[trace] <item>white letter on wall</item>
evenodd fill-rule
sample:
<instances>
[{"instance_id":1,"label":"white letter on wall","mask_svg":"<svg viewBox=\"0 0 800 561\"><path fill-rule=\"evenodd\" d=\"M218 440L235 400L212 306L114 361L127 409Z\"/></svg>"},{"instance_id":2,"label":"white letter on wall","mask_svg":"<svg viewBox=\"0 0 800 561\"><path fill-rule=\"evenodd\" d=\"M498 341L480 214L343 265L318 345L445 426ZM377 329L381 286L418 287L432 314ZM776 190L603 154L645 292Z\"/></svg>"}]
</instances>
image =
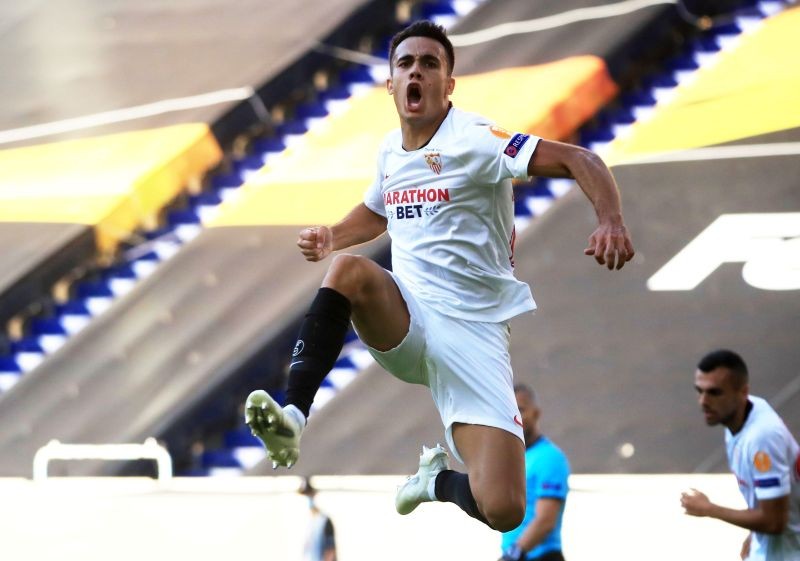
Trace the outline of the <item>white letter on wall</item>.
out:
<instances>
[{"instance_id":1,"label":"white letter on wall","mask_svg":"<svg viewBox=\"0 0 800 561\"><path fill-rule=\"evenodd\" d=\"M800 213L750 213L721 215L647 281L648 289L655 291L669 291L692 290L724 262L746 262L742 273L745 281L752 286L766 290L800 290Z\"/></svg>"}]
</instances>

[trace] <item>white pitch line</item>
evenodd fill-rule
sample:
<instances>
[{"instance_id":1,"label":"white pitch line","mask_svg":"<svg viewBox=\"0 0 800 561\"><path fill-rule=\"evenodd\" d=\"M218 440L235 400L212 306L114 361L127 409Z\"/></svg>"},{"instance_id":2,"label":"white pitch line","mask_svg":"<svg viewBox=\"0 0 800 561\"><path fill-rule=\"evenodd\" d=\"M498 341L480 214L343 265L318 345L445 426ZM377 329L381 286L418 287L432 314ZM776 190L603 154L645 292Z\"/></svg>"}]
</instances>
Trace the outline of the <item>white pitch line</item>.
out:
<instances>
[{"instance_id":1,"label":"white pitch line","mask_svg":"<svg viewBox=\"0 0 800 561\"><path fill-rule=\"evenodd\" d=\"M580 8L549 16L518 22L511 22L472 32L450 36L450 40L455 47L463 47L487 42L512 35L529 33L551 29L582 21L607 18L623 15L648 7L663 4L676 4L678 0L627 0L614 4L588 8Z\"/></svg>"},{"instance_id":2,"label":"white pitch line","mask_svg":"<svg viewBox=\"0 0 800 561\"><path fill-rule=\"evenodd\" d=\"M775 143L708 147L681 151L661 153L615 164L614 167L660 163L681 162L730 159L767 157L800 155L800 142L787 142L785 143Z\"/></svg>"},{"instance_id":3,"label":"white pitch line","mask_svg":"<svg viewBox=\"0 0 800 561\"><path fill-rule=\"evenodd\" d=\"M241 101L252 97L256 94L252 87L243 87L216 91L198 95L179 98L168 99L137 106L104 112L37 125L0 131L0 144L9 143L100 126L168 113L209 106L232 101Z\"/></svg>"}]
</instances>

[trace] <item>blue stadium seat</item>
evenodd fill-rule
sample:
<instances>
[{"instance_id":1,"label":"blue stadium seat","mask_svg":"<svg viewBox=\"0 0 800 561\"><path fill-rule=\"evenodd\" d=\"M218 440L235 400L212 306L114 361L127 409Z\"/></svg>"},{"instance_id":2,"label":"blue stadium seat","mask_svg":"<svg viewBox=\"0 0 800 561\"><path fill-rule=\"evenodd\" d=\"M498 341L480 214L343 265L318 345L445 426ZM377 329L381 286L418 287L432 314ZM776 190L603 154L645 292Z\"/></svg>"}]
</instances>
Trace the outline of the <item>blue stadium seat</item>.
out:
<instances>
[{"instance_id":1,"label":"blue stadium seat","mask_svg":"<svg viewBox=\"0 0 800 561\"><path fill-rule=\"evenodd\" d=\"M18 382L22 375L22 369L12 355L0 355L0 393L6 392Z\"/></svg>"},{"instance_id":2,"label":"blue stadium seat","mask_svg":"<svg viewBox=\"0 0 800 561\"><path fill-rule=\"evenodd\" d=\"M187 208L185 209L180 209L169 211L167 215L167 220L170 225L189 224L196 224L200 223L200 219L193 209Z\"/></svg>"},{"instance_id":3,"label":"blue stadium seat","mask_svg":"<svg viewBox=\"0 0 800 561\"><path fill-rule=\"evenodd\" d=\"M231 173L219 174L214 176L211 181L211 187L216 190L241 186L242 180L238 173L232 172Z\"/></svg>"},{"instance_id":4,"label":"blue stadium seat","mask_svg":"<svg viewBox=\"0 0 800 561\"><path fill-rule=\"evenodd\" d=\"M304 121L305 120L290 120L283 124L278 127L278 132L281 136L290 135L300 135L305 134L308 130Z\"/></svg>"},{"instance_id":5,"label":"blue stadium seat","mask_svg":"<svg viewBox=\"0 0 800 561\"><path fill-rule=\"evenodd\" d=\"M327 116L328 112L323 102L312 102L298 105L295 111L296 118L301 119L319 118Z\"/></svg>"},{"instance_id":6,"label":"blue stadium seat","mask_svg":"<svg viewBox=\"0 0 800 561\"><path fill-rule=\"evenodd\" d=\"M59 316L68 315L87 315L90 313L84 302L78 299L71 299L64 303L56 306L56 312Z\"/></svg>"},{"instance_id":7,"label":"blue stadium seat","mask_svg":"<svg viewBox=\"0 0 800 561\"><path fill-rule=\"evenodd\" d=\"M252 154L236 160L233 163L234 170L239 174L246 173L250 171L258 170L262 168L264 164L264 160L262 154Z\"/></svg>"},{"instance_id":8,"label":"blue stadium seat","mask_svg":"<svg viewBox=\"0 0 800 561\"><path fill-rule=\"evenodd\" d=\"M44 351L36 337L27 336L11 342L11 351L16 354L23 353L43 353Z\"/></svg>"},{"instance_id":9,"label":"blue stadium seat","mask_svg":"<svg viewBox=\"0 0 800 561\"><path fill-rule=\"evenodd\" d=\"M348 99L351 94L348 88L344 85L340 85L331 87L324 91L319 94L319 98L320 102L326 102L332 100L339 100Z\"/></svg>"},{"instance_id":10,"label":"blue stadium seat","mask_svg":"<svg viewBox=\"0 0 800 561\"><path fill-rule=\"evenodd\" d=\"M340 74L340 79L344 84L361 83L373 83L374 80L368 67L364 65L357 65L344 70Z\"/></svg>"},{"instance_id":11,"label":"blue stadium seat","mask_svg":"<svg viewBox=\"0 0 800 561\"><path fill-rule=\"evenodd\" d=\"M36 336L49 334L62 335L66 335L67 332L62 325L58 317L39 317L32 320L29 327L30 334Z\"/></svg>"},{"instance_id":12,"label":"blue stadium seat","mask_svg":"<svg viewBox=\"0 0 800 561\"><path fill-rule=\"evenodd\" d=\"M190 196L189 199L189 203L192 208L196 208L198 206L212 206L220 204L222 200L218 193L211 191L209 192L203 192L199 194Z\"/></svg>"},{"instance_id":13,"label":"blue stadium seat","mask_svg":"<svg viewBox=\"0 0 800 561\"><path fill-rule=\"evenodd\" d=\"M21 369L13 356L9 355L0 355L0 372L4 372L13 373L13 372L20 373Z\"/></svg>"},{"instance_id":14,"label":"blue stadium seat","mask_svg":"<svg viewBox=\"0 0 800 561\"><path fill-rule=\"evenodd\" d=\"M113 297L113 293L105 281L101 280L84 280L77 283L77 296L82 299L93 297Z\"/></svg>"},{"instance_id":15,"label":"blue stadium seat","mask_svg":"<svg viewBox=\"0 0 800 561\"><path fill-rule=\"evenodd\" d=\"M449 0L437 0L423 3L419 6L421 19L432 19L439 16L454 16L458 14Z\"/></svg>"},{"instance_id":16,"label":"blue stadium seat","mask_svg":"<svg viewBox=\"0 0 800 561\"><path fill-rule=\"evenodd\" d=\"M280 137L269 137L267 138L259 138L252 143L252 149L254 153L282 152L287 147Z\"/></svg>"}]
</instances>

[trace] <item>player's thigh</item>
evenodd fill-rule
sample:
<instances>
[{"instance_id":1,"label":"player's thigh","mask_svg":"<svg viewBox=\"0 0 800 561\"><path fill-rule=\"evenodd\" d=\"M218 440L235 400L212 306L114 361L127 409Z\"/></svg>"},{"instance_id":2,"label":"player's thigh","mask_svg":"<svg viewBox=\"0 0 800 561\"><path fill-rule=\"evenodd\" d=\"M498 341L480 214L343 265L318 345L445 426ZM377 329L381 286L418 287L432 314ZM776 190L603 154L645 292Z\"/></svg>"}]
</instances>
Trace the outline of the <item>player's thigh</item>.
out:
<instances>
[{"instance_id":1,"label":"player's thigh","mask_svg":"<svg viewBox=\"0 0 800 561\"><path fill-rule=\"evenodd\" d=\"M521 499L524 506L525 494L525 480L524 445L518 436L506 430L495 427L460 423L454 423L453 428L453 438L469 474L471 488L478 504L497 502L496 506L501 508L506 505L519 505Z\"/></svg>"},{"instance_id":2,"label":"player's thigh","mask_svg":"<svg viewBox=\"0 0 800 561\"><path fill-rule=\"evenodd\" d=\"M379 351L385 351L395 348L402 342L409 330L410 318L408 308L397 285L390 273L370 259L360 256L343 254L335 258L323 282L323 286L335 289L350 299L352 307L351 319L360 337L365 344Z\"/></svg>"},{"instance_id":3,"label":"player's thigh","mask_svg":"<svg viewBox=\"0 0 800 561\"><path fill-rule=\"evenodd\" d=\"M516 436L519 440L523 441L523 433L513 389L513 374L511 368L509 350L509 331L506 323L493 323L462 320L428 313L426 330L435 336L428 338L427 345L429 387L446 429L446 438L456 457L463 462L460 447L453 437L453 427L457 424L472 425L497 428Z\"/></svg>"}]
</instances>

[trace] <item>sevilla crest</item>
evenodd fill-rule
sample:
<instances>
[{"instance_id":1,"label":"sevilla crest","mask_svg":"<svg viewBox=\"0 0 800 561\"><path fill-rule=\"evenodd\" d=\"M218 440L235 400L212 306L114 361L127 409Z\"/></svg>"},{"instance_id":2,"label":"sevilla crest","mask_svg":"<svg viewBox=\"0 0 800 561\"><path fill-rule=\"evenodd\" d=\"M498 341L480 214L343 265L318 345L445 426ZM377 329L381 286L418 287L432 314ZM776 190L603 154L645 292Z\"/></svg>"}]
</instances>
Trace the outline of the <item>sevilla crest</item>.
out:
<instances>
[{"instance_id":1,"label":"sevilla crest","mask_svg":"<svg viewBox=\"0 0 800 561\"><path fill-rule=\"evenodd\" d=\"M442 161L441 156L439 152L427 152L424 156L427 164L433 172L439 175L442 170Z\"/></svg>"}]
</instances>

